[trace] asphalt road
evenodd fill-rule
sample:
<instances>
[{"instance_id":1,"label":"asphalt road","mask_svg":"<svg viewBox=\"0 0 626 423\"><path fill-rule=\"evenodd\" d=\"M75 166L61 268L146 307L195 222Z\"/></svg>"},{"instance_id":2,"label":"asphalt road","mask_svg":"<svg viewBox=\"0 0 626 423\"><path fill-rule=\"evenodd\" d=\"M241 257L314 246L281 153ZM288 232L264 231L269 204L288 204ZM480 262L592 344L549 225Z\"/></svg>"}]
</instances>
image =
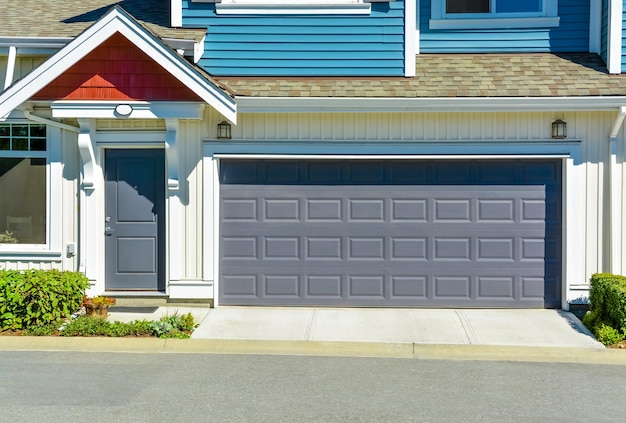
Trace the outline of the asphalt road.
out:
<instances>
[{"instance_id":1,"label":"asphalt road","mask_svg":"<svg viewBox=\"0 0 626 423\"><path fill-rule=\"evenodd\" d=\"M147 354L56 352L0 352L0 422L359 422L622 422L626 420L626 366L515 362L282 356L192 354Z\"/></svg>"}]
</instances>

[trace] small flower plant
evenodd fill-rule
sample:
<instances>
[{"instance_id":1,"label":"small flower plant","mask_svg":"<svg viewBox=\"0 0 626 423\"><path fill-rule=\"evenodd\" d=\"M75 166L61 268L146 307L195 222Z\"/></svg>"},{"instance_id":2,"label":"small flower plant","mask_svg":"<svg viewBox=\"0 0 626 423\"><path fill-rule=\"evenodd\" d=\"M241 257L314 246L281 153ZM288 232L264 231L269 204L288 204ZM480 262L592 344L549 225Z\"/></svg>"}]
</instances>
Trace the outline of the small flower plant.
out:
<instances>
[{"instance_id":1,"label":"small flower plant","mask_svg":"<svg viewBox=\"0 0 626 423\"><path fill-rule=\"evenodd\" d=\"M102 295L94 297L87 297L85 294L83 297L83 305L87 306L100 307L106 307L114 305L116 303L116 299L111 297L102 296Z\"/></svg>"}]
</instances>

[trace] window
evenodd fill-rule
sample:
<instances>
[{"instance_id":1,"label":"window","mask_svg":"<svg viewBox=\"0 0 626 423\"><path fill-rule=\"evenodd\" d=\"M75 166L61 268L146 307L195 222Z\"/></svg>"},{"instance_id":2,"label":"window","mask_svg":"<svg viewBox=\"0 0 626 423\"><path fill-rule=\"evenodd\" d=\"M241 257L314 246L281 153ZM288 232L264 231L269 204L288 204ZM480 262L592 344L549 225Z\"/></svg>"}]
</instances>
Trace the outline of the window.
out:
<instances>
[{"instance_id":1,"label":"window","mask_svg":"<svg viewBox=\"0 0 626 423\"><path fill-rule=\"evenodd\" d=\"M543 10L543 0L518 0L514 1L508 0L446 0L446 14L473 14L477 13L486 14L530 13L541 13Z\"/></svg>"},{"instance_id":2,"label":"window","mask_svg":"<svg viewBox=\"0 0 626 423\"><path fill-rule=\"evenodd\" d=\"M432 0L431 19L429 25L430 29L462 29L519 28L554 27L559 25L558 10L558 0Z\"/></svg>"},{"instance_id":3,"label":"window","mask_svg":"<svg viewBox=\"0 0 626 423\"><path fill-rule=\"evenodd\" d=\"M46 125L2 123L0 127L0 244L46 244L47 175L46 164L47 148Z\"/></svg>"}]
</instances>

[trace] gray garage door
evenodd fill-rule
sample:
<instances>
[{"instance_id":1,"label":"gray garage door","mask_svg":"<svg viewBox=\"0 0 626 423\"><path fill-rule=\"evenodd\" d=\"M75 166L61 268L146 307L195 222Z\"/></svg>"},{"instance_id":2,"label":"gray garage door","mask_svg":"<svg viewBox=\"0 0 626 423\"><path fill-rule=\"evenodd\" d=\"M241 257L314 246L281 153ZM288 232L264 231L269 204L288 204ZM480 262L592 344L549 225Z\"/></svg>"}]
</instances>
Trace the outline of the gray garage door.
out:
<instances>
[{"instance_id":1,"label":"gray garage door","mask_svg":"<svg viewBox=\"0 0 626 423\"><path fill-rule=\"evenodd\" d=\"M561 165L559 160L410 161L406 160L371 161L367 160L222 160L220 168L220 303L226 305L394 306L407 307L559 307L561 286Z\"/></svg>"}]
</instances>

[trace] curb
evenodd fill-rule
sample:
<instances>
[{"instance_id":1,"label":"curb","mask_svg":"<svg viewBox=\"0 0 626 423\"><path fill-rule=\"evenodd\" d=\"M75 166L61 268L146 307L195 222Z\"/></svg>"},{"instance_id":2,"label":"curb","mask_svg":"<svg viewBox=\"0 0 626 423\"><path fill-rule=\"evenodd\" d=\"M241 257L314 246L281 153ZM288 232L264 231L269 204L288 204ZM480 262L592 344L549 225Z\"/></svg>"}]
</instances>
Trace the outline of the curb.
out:
<instances>
[{"instance_id":1,"label":"curb","mask_svg":"<svg viewBox=\"0 0 626 423\"><path fill-rule=\"evenodd\" d=\"M505 346L471 345L357 342L287 341L256 340L200 339L118 338L50 337L32 337L28 336L12 337L0 337L0 351L39 351L56 352L61 351L84 352L143 353L244 354L354 357L402 358L407 359L497 361L567 363L619 365L626 365L626 351L614 349L594 348Z\"/></svg>"}]
</instances>

